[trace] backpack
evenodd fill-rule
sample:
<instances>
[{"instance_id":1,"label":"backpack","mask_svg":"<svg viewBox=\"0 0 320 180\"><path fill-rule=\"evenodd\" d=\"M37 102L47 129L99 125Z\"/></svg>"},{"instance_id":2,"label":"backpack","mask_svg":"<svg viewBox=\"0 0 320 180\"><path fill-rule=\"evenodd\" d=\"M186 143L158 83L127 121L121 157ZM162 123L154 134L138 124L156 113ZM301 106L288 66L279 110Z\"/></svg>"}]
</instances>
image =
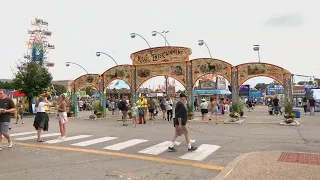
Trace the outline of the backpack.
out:
<instances>
[{"instance_id":1,"label":"backpack","mask_svg":"<svg viewBox=\"0 0 320 180\"><path fill-rule=\"evenodd\" d=\"M119 110L123 110L125 105L123 101L120 101L118 104L118 106Z\"/></svg>"}]
</instances>

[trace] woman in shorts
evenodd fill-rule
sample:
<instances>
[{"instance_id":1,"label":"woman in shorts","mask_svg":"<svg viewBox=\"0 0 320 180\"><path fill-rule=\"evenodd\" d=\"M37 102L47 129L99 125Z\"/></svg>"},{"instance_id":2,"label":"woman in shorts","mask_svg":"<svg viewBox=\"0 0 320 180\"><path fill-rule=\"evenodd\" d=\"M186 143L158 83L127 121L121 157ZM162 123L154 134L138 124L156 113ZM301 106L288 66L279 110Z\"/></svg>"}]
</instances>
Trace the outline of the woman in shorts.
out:
<instances>
[{"instance_id":1,"label":"woman in shorts","mask_svg":"<svg viewBox=\"0 0 320 180\"><path fill-rule=\"evenodd\" d=\"M57 108L55 109L58 111L59 125L61 136L60 135L59 139L63 139L62 140L66 138L66 124L68 121L66 109L67 106L65 101L65 97L66 96L63 95L59 96L59 103Z\"/></svg>"},{"instance_id":2,"label":"woman in shorts","mask_svg":"<svg viewBox=\"0 0 320 180\"><path fill-rule=\"evenodd\" d=\"M206 116L207 118L208 110L208 106L209 106L205 99L202 99L201 102L200 106L201 110L202 118L203 123L205 121L207 124Z\"/></svg>"},{"instance_id":3,"label":"woman in shorts","mask_svg":"<svg viewBox=\"0 0 320 180\"><path fill-rule=\"evenodd\" d=\"M216 120L217 122L218 118L218 105L217 101L213 98L214 99L211 99L210 105L211 117L210 115L211 118L208 120L212 120L211 119L213 114L215 114Z\"/></svg>"}]
</instances>

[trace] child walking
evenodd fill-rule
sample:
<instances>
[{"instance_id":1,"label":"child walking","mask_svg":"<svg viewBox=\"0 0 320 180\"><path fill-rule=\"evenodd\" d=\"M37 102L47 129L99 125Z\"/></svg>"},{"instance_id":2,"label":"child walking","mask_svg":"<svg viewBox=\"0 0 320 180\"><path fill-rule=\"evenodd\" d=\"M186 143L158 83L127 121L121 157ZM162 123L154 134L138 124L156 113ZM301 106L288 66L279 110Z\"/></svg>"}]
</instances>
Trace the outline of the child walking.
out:
<instances>
[{"instance_id":1,"label":"child walking","mask_svg":"<svg viewBox=\"0 0 320 180\"><path fill-rule=\"evenodd\" d=\"M133 127L136 127L137 123L137 118L139 118L139 110L136 104L137 103L134 103L132 108L131 109L132 113Z\"/></svg>"}]
</instances>

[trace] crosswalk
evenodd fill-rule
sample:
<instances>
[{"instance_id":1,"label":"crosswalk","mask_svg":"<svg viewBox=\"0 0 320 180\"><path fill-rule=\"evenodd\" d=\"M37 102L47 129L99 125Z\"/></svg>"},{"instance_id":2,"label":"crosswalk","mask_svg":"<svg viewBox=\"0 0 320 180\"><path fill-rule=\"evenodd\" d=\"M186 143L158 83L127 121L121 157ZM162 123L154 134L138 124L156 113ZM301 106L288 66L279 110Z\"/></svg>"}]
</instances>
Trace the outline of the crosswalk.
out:
<instances>
[{"instance_id":1,"label":"crosswalk","mask_svg":"<svg viewBox=\"0 0 320 180\"><path fill-rule=\"evenodd\" d=\"M161 142L157 144L153 141L145 139L131 139L118 142L122 138L110 136L100 137L94 137L93 135L89 135L83 134L79 135L69 136L62 140L57 138L60 136L60 133L48 133L46 134L42 134L41 138L46 138L45 144L56 144L60 143L79 147L97 147L93 145L103 145L102 149L110 151L120 151L127 150L133 147L143 147L145 148L134 153L156 156L165 153L168 149L170 141ZM178 155L180 159L195 161L203 161L215 152L220 149L221 146L217 145L205 144L201 144L196 151L190 152L183 152L184 154ZM15 133L11 134L11 135L15 141L24 141L33 140L37 139L36 131L29 132L25 132ZM178 146L182 143L180 142L176 142L175 145ZM116 140L117 142L112 142ZM148 147L149 143L151 145Z\"/></svg>"}]
</instances>

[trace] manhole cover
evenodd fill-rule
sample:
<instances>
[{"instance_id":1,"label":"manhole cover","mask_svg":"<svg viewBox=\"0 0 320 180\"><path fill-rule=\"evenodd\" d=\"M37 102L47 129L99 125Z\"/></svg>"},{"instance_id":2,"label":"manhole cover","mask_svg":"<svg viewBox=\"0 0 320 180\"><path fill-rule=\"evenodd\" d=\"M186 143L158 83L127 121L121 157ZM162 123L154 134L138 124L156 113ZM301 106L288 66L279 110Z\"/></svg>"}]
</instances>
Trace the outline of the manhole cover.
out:
<instances>
[{"instance_id":1,"label":"manhole cover","mask_svg":"<svg viewBox=\"0 0 320 180\"><path fill-rule=\"evenodd\" d=\"M319 165L320 167L320 155L315 154L303 153L293 153L283 152L280 156L278 160L278 161L282 162L297 163L304 164L315 165Z\"/></svg>"}]
</instances>

